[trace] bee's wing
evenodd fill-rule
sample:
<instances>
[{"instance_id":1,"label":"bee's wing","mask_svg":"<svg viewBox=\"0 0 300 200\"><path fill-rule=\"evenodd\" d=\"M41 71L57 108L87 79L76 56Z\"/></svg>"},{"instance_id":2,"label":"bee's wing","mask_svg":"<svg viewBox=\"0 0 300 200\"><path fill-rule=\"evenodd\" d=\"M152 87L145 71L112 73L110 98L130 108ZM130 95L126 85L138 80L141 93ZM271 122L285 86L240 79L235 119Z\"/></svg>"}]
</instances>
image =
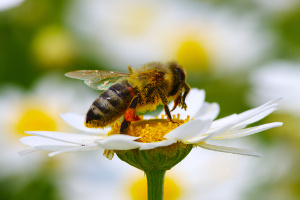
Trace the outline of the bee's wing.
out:
<instances>
[{"instance_id":1,"label":"bee's wing","mask_svg":"<svg viewBox=\"0 0 300 200\"><path fill-rule=\"evenodd\" d=\"M119 78L129 76L129 74L127 73L118 72L114 71L92 70L77 70L79 71L74 71L66 73L65 76L76 79L84 80L84 83L88 85L90 87L97 90L105 90L115 83Z\"/></svg>"},{"instance_id":2,"label":"bee's wing","mask_svg":"<svg viewBox=\"0 0 300 200\"><path fill-rule=\"evenodd\" d=\"M66 73L65 76L76 79L85 80L97 77L124 77L130 75L127 73L125 73L113 71L95 70L76 70L78 71L74 71Z\"/></svg>"},{"instance_id":3,"label":"bee's wing","mask_svg":"<svg viewBox=\"0 0 300 200\"><path fill-rule=\"evenodd\" d=\"M117 76L112 76L108 77L108 76L106 77L96 77L88 79L87 79L83 82L88 85L90 87L97 90L105 90L107 89L115 83L121 77Z\"/></svg>"}]
</instances>

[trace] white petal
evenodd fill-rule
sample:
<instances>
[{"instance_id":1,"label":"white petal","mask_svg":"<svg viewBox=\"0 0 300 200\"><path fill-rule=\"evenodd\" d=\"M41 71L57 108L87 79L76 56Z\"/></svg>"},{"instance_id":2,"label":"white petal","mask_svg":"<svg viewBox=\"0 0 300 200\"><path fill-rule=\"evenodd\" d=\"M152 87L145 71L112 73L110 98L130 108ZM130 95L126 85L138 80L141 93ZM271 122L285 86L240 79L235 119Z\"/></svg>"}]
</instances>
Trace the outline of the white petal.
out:
<instances>
[{"instance_id":1,"label":"white petal","mask_svg":"<svg viewBox=\"0 0 300 200\"><path fill-rule=\"evenodd\" d=\"M270 106L271 107L275 107L279 104L277 103L283 98L277 98L275 99L274 99L260 106L249 110L241 113L239 115L241 118L251 115L254 113L256 113L265 108Z\"/></svg>"},{"instance_id":2,"label":"white petal","mask_svg":"<svg viewBox=\"0 0 300 200\"><path fill-rule=\"evenodd\" d=\"M173 130L165 135L164 138L169 139L174 139L178 141L185 141L199 136L206 132L209 128L211 124L212 121L209 119L205 120L201 120L197 119L186 123Z\"/></svg>"},{"instance_id":3,"label":"white petal","mask_svg":"<svg viewBox=\"0 0 300 200\"><path fill-rule=\"evenodd\" d=\"M69 143L64 142L38 136L29 136L27 137L21 138L21 142L24 144L29 145L34 147L34 149L41 150L54 151L53 155L55 155L59 153L75 151L92 150L96 150L97 148L96 149L97 144L86 145L81 145ZM31 152L29 148L29 150L22 151L21 154L26 154L34 151L32 150ZM49 155L52 156L52 155L53 154Z\"/></svg>"},{"instance_id":4,"label":"white petal","mask_svg":"<svg viewBox=\"0 0 300 200\"><path fill-rule=\"evenodd\" d=\"M192 116L192 118L197 119L210 119L214 120L217 116L219 114L220 108L218 104L216 103L210 103L204 102L204 103L201 109L199 110L198 111L195 115L196 116Z\"/></svg>"},{"instance_id":5,"label":"white petal","mask_svg":"<svg viewBox=\"0 0 300 200\"><path fill-rule=\"evenodd\" d=\"M170 145L177 142L178 141L174 140L170 139L171 140L166 140L157 142L145 143L141 143L140 150L153 149L157 147L169 146Z\"/></svg>"},{"instance_id":6,"label":"white petal","mask_svg":"<svg viewBox=\"0 0 300 200\"><path fill-rule=\"evenodd\" d=\"M254 127L244 129L240 130L236 130L236 129L225 132L223 134L216 137L212 137L211 139L216 140L225 139L229 139L242 137L257 133L271 128L277 127L282 125L282 123L280 122L272 122L274 123L270 123Z\"/></svg>"},{"instance_id":7,"label":"white petal","mask_svg":"<svg viewBox=\"0 0 300 200\"><path fill-rule=\"evenodd\" d=\"M221 152L237 154L249 156L258 157L262 157L262 155L261 154L250 150L237 148L229 147L220 146L204 143L200 143L195 145L205 149L210 150Z\"/></svg>"},{"instance_id":8,"label":"white petal","mask_svg":"<svg viewBox=\"0 0 300 200\"><path fill-rule=\"evenodd\" d=\"M238 115L239 118L238 123L241 123L252 118L253 117L260 116L261 113L269 113L270 110L274 111L278 105L278 102L283 98L276 98L278 99L274 99L256 108L254 108L239 114ZM260 117L256 118L259 119ZM258 121L257 119L256 121Z\"/></svg>"},{"instance_id":9,"label":"white petal","mask_svg":"<svg viewBox=\"0 0 300 200\"><path fill-rule=\"evenodd\" d=\"M232 123L233 124L236 120L237 122L238 116L237 114L232 114L232 115L222 118L219 119L212 122L211 128L213 129L222 127L230 123Z\"/></svg>"},{"instance_id":10,"label":"white petal","mask_svg":"<svg viewBox=\"0 0 300 200\"><path fill-rule=\"evenodd\" d=\"M80 146L79 145L55 140L38 136L27 136L29 137L24 137L19 140L23 143L23 144L31 146L35 148L36 149L52 151L56 151L67 148Z\"/></svg>"},{"instance_id":11,"label":"white petal","mask_svg":"<svg viewBox=\"0 0 300 200\"><path fill-rule=\"evenodd\" d=\"M238 123L234 128L235 129L240 129L246 127L248 125L258 121L262 119L268 115L278 109L276 108L272 106L273 107L266 107L265 110L261 110L260 112L255 115L252 115L254 116L247 118L249 119L243 120L244 121Z\"/></svg>"},{"instance_id":12,"label":"white petal","mask_svg":"<svg viewBox=\"0 0 300 200\"><path fill-rule=\"evenodd\" d=\"M107 134L110 130L110 127L105 128L104 130L100 128L87 128L84 123L85 121L85 117L82 115L74 113L63 113L65 114L60 114L61 118L67 123L71 126L79 130L90 133L95 133L103 135Z\"/></svg>"},{"instance_id":13,"label":"white petal","mask_svg":"<svg viewBox=\"0 0 300 200\"><path fill-rule=\"evenodd\" d=\"M256 108L251 109L247 111L243 112L239 114L235 114L216 120L213 122L211 128L216 128L224 126L226 124L231 123L235 124L235 128L243 128L248 125L261 119L275 110L276 110L277 102L281 100L281 98L279 98L268 102L263 105Z\"/></svg>"},{"instance_id":14,"label":"white petal","mask_svg":"<svg viewBox=\"0 0 300 200\"><path fill-rule=\"evenodd\" d=\"M205 92L204 90L200 90L196 88L192 88L186 99L187 108L186 112L185 110L178 107L171 113L174 114L180 114L180 118L182 119L186 119L187 116L194 116L201 108L204 102L205 96ZM174 104L174 102L173 102L169 104L169 108L172 109ZM165 114L165 112L163 111L157 116L161 116L161 114Z\"/></svg>"},{"instance_id":15,"label":"white petal","mask_svg":"<svg viewBox=\"0 0 300 200\"><path fill-rule=\"evenodd\" d=\"M81 146L69 148L61 149L63 150L53 152L48 155L51 157L62 153L71 152L82 151L97 150L99 149L99 146L96 144L90 144L92 145Z\"/></svg>"},{"instance_id":16,"label":"white petal","mask_svg":"<svg viewBox=\"0 0 300 200\"><path fill-rule=\"evenodd\" d=\"M101 148L111 150L126 150L138 148L140 147L140 142L133 141L135 140L139 138L140 137L136 137L125 135L121 135L117 134L119 135L113 135L105 138L105 139L95 141L99 144L99 145Z\"/></svg>"},{"instance_id":17,"label":"white petal","mask_svg":"<svg viewBox=\"0 0 300 200\"><path fill-rule=\"evenodd\" d=\"M53 151L53 152L60 151L66 149L78 147L82 147L79 145L64 145L66 146L60 145L44 145L40 146L36 146L34 147L40 150Z\"/></svg>"},{"instance_id":18,"label":"white petal","mask_svg":"<svg viewBox=\"0 0 300 200\"><path fill-rule=\"evenodd\" d=\"M44 137L56 140L69 143L80 144L85 145L94 143L94 141L99 139L103 138L102 136L98 136L81 134L76 134L59 132L49 131L27 131L28 134L33 135Z\"/></svg>"},{"instance_id":19,"label":"white petal","mask_svg":"<svg viewBox=\"0 0 300 200\"><path fill-rule=\"evenodd\" d=\"M272 112L276 110L276 108L277 104L272 104L255 111L256 112L250 113L248 113L250 114L245 116L243 115L238 115L238 119L239 118L236 123L236 128L240 127L242 128L246 126L251 123L255 122L261 119Z\"/></svg>"},{"instance_id":20,"label":"white petal","mask_svg":"<svg viewBox=\"0 0 300 200\"><path fill-rule=\"evenodd\" d=\"M38 149L31 147L32 148L28 148L18 152L19 155L23 156L28 154L31 153L36 152L41 150L39 149Z\"/></svg>"},{"instance_id":21,"label":"white petal","mask_svg":"<svg viewBox=\"0 0 300 200\"><path fill-rule=\"evenodd\" d=\"M42 137L38 136L28 136L20 139L21 143L26 145L34 147L34 146L49 145L67 145L74 146L75 144L64 142L52 139Z\"/></svg>"},{"instance_id":22,"label":"white petal","mask_svg":"<svg viewBox=\"0 0 300 200\"><path fill-rule=\"evenodd\" d=\"M209 131L205 134L199 137L194 138L186 142L189 143L193 144L205 141L211 138L219 135L230 129L233 125L231 124L227 124L227 125L221 128L215 129Z\"/></svg>"}]
</instances>

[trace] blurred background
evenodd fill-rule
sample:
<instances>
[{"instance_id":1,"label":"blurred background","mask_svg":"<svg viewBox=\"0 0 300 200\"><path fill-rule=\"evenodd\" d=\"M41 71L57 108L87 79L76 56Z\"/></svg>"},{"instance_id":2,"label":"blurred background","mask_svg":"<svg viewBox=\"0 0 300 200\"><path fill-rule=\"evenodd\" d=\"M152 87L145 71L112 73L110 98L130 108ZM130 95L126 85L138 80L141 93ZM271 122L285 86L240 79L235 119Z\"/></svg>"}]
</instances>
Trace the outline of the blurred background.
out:
<instances>
[{"instance_id":1,"label":"blurred background","mask_svg":"<svg viewBox=\"0 0 300 200\"><path fill-rule=\"evenodd\" d=\"M224 142L236 147L245 147L261 153L265 156L260 159L208 151L197 148L182 162L167 173L165 188L165 200L223 199L227 200L278 199L300 199L300 28L300 0L256 0L250 1L228 0L189 0L185 1L173 0L113 0L109 1L99 0L0 0L0 199L27 200L99 200L135 200L146 199L146 182L143 173L122 162L116 157L111 161L103 157L101 152L91 152L72 154L64 154L49 159L46 152L39 152L21 157L16 153L25 148L19 141L26 130L74 131L59 118L59 113L72 112L84 114L99 93L86 86L80 81L68 79L64 74L69 71L83 69L97 69L127 72L128 64L135 68L150 61L160 61L165 62L175 60L185 67L188 75L187 80L192 87L206 89L206 101L219 103L221 110L219 118L235 113L239 113L278 97L284 97L280 104L279 110L257 123L284 122L283 126L250 137Z\"/></svg>"}]
</instances>

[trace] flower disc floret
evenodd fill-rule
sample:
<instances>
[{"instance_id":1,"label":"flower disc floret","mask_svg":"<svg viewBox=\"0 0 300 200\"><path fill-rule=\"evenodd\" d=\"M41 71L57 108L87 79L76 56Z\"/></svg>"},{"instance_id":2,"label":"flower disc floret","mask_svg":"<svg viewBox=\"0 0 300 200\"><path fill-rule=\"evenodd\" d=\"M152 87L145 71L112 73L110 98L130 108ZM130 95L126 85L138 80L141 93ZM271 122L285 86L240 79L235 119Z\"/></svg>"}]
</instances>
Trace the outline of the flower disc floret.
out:
<instances>
[{"instance_id":1,"label":"flower disc floret","mask_svg":"<svg viewBox=\"0 0 300 200\"><path fill-rule=\"evenodd\" d=\"M180 114L176 115L173 115L172 122L166 119L164 113L163 115L162 113L161 118L155 117L154 119L144 120L132 122L128 132L127 135L136 137L140 137L135 141L145 143L157 142L166 140L164 137L165 135L174 129L190 120L190 115L189 117L188 115L186 119L180 119ZM120 134L120 130L121 124L118 122L112 126L111 131L107 134L110 135Z\"/></svg>"}]
</instances>

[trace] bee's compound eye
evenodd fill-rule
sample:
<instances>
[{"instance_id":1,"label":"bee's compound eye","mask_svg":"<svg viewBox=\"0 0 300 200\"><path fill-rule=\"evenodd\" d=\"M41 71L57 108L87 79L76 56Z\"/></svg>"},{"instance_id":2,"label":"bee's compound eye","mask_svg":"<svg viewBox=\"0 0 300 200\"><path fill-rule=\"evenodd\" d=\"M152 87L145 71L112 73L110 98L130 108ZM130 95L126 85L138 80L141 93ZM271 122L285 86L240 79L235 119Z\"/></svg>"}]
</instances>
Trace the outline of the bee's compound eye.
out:
<instances>
[{"instance_id":1,"label":"bee's compound eye","mask_svg":"<svg viewBox=\"0 0 300 200\"><path fill-rule=\"evenodd\" d=\"M181 81L185 81L186 77L185 72L183 71L184 70L178 67L174 68L176 69L177 74L180 78Z\"/></svg>"}]
</instances>

